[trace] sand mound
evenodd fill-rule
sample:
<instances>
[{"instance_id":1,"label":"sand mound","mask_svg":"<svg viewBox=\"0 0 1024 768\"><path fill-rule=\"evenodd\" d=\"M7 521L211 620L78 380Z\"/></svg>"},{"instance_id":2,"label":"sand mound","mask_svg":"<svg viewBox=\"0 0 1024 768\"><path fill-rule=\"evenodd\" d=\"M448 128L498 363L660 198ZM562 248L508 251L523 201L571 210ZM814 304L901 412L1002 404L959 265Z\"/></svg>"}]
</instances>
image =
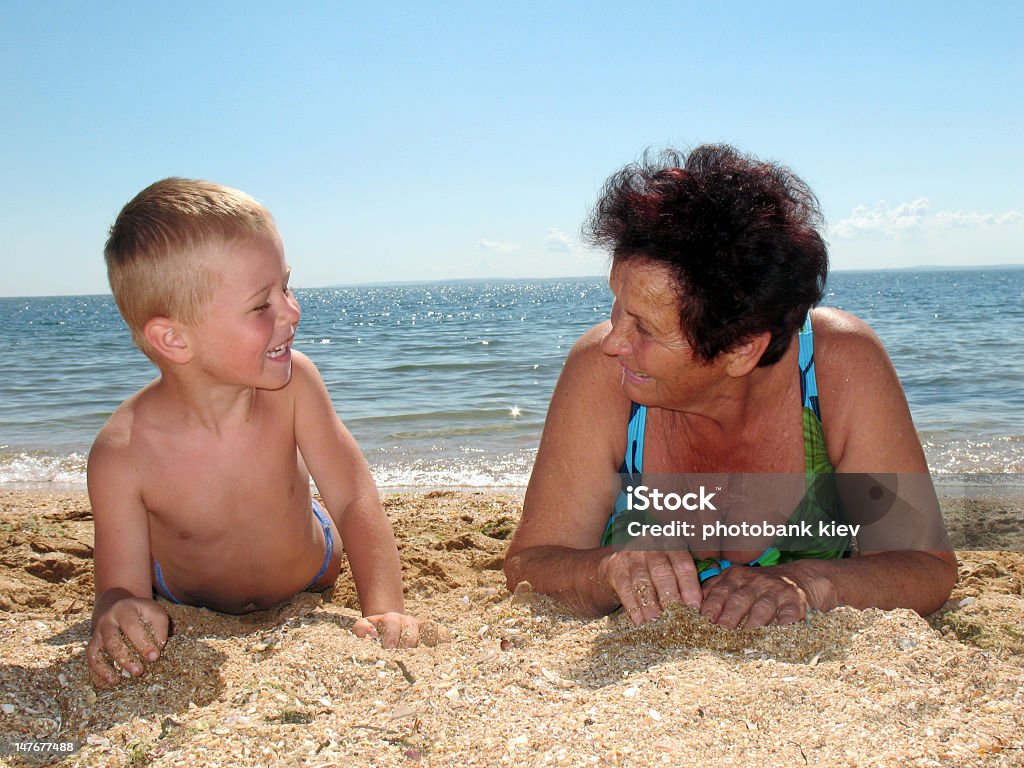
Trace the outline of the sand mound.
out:
<instances>
[{"instance_id":1,"label":"sand mound","mask_svg":"<svg viewBox=\"0 0 1024 768\"><path fill-rule=\"evenodd\" d=\"M685 608L676 609L642 629L631 628L621 615L598 620L580 620L523 586L513 598L503 587L502 553L520 512L520 497L442 492L388 496L385 503L400 539L410 611L446 626L453 640L437 646L392 652L352 636L356 595L348 577L325 595L302 594L278 609L239 617L168 605L175 629L164 656L142 677L110 691L92 688L83 657L91 608L91 524L84 494L0 493L0 749L9 765L55 764L63 757L12 754L11 743L80 741L81 749L63 760L69 765L120 766L683 765L1024 765L1023 556L1019 553L962 552L961 581L944 611L927 621L908 611L833 611L792 627L730 631L715 627Z\"/></svg>"}]
</instances>

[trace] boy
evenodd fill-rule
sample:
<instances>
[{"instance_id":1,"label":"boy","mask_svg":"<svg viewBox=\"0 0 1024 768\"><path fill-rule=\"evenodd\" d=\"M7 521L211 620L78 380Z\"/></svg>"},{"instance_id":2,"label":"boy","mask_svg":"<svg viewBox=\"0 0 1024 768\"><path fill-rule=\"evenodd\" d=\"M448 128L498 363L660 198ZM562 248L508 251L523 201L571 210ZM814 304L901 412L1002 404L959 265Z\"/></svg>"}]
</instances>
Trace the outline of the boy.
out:
<instances>
[{"instance_id":1,"label":"boy","mask_svg":"<svg viewBox=\"0 0 1024 768\"><path fill-rule=\"evenodd\" d=\"M87 660L95 676L113 685L119 666L135 677L158 658L168 634L168 616L152 595L234 614L269 608L304 590L326 590L339 575L343 542L364 614L352 629L358 637L381 635L385 647L417 644L419 623L403 613L401 570L395 540L368 467L355 442L336 415L320 374L309 359L291 348L301 311L288 287L290 272L274 222L264 207L242 192L212 183L172 178L151 185L125 206L112 227L105 253L111 290L136 343L160 370L160 376L123 403L99 432L88 458L88 486L95 521L95 607ZM311 498L310 473L315 480L330 516Z\"/></svg>"}]
</instances>

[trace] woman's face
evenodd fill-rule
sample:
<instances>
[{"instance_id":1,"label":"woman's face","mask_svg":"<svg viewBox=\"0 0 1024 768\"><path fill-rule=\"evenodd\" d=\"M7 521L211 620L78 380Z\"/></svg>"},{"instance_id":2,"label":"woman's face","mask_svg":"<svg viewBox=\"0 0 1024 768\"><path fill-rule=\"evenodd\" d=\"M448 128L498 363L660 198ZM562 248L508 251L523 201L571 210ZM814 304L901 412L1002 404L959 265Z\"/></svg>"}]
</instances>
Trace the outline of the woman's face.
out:
<instances>
[{"instance_id":1,"label":"woman's face","mask_svg":"<svg viewBox=\"0 0 1024 768\"><path fill-rule=\"evenodd\" d=\"M622 385L626 395L635 402L645 405L681 409L696 407L710 394L712 385L724 376L724 364L717 360L706 362L696 357L680 326L679 297L675 279L667 267L651 260L614 261L609 281L615 299L611 316L612 327L601 343L602 352L617 359L622 369Z\"/></svg>"}]
</instances>

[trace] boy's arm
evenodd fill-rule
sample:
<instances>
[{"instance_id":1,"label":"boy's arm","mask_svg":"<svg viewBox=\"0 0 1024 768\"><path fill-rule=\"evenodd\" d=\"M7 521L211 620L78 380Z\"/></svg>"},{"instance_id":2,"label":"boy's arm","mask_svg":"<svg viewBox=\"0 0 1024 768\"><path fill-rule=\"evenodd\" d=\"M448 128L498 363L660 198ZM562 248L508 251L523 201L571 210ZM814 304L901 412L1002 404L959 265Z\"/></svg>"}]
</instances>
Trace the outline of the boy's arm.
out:
<instances>
[{"instance_id":1,"label":"boy's arm","mask_svg":"<svg viewBox=\"0 0 1024 768\"><path fill-rule=\"evenodd\" d=\"M379 495L367 463L354 439L338 418L322 378L313 363L303 355L293 351L292 384L295 388L295 433L299 450L340 533L358 593L364 621L356 624L356 634L374 634L379 630L383 631L385 645L399 644L416 645L418 623L403 616L404 606L401 566L393 530L380 501Z\"/></svg>"},{"instance_id":2,"label":"boy's arm","mask_svg":"<svg viewBox=\"0 0 1024 768\"><path fill-rule=\"evenodd\" d=\"M105 427L90 452L88 468L88 486L95 527L94 574L96 601L92 618L93 634L85 652L91 671L108 684L117 682L118 671L110 661L137 677L144 672L138 660L153 661L158 658L168 634L168 616L151 596L149 530L147 513L133 481L135 474L125 458L124 449L116 447Z\"/></svg>"}]
</instances>

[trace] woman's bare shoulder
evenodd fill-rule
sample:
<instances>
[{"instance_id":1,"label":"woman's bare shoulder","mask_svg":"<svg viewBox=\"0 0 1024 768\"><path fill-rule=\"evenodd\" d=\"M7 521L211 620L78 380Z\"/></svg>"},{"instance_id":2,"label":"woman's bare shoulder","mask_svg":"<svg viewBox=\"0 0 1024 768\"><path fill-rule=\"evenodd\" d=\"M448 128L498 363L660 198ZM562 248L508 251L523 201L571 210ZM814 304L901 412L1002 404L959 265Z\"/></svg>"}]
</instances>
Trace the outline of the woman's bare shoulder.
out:
<instances>
[{"instance_id":1,"label":"woman's bare shoulder","mask_svg":"<svg viewBox=\"0 0 1024 768\"><path fill-rule=\"evenodd\" d=\"M832 307L817 307L811 313L816 343L819 332L829 338L866 337L877 339L877 336L868 324L860 318L846 311Z\"/></svg>"},{"instance_id":2,"label":"woman's bare shoulder","mask_svg":"<svg viewBox=\"0 0 1024 768\"><path fill-rule=\"evenodd\" d=\"M610 321L605 321L594 326L584 333L574 344L565 361L559 382L560 388L581 394L586 400L604 405L622 404L627 402L621 386L621 369L616 360L603 352L601 348L602 341L612 327Z\"/></svg>"},{"instance_id":3,"label":"woman's bare shoulder","mask_svg":"<svg viewBox=\"0 0 1024 768\"><path fill-rule=\"evenodd\" d=\"M602 357L608 357L601 353L600 346L602 341L611 329L611 322L606 320L593 326L581 335L579 339L574 343L570 354L588 354L592 355L596 354Z\"/></svg>"},{"instance_id":4,"label":"woman's bare shoulder","mask_svg":"<svg viewBox=\"0 0 1024 768\"><path fill-rule=\"evenodd\" d=\"M895 373L888 355L880 338L865 321L847 312L832 308L819 308L812 315L814 338L814 357L819 390L849 392L853 391L868 392L880 385L891 386L895 381Z\"/></svg>"},{"instance_id":5,"label":"woman's bare shoulder","mask_svg":"<svg viewBox=\"0 0 1024 768\"><path fill-rule=\"evenodd\" d=\"M875 366L881 363L888 363L888 356L880 339L868 323L853 314L834 308L827 307L815 309L812 314L814 338L814 353L819 373L826 369L826 374L839 367L846 370L864 365Z\"/></svg>"}]
</instances>

